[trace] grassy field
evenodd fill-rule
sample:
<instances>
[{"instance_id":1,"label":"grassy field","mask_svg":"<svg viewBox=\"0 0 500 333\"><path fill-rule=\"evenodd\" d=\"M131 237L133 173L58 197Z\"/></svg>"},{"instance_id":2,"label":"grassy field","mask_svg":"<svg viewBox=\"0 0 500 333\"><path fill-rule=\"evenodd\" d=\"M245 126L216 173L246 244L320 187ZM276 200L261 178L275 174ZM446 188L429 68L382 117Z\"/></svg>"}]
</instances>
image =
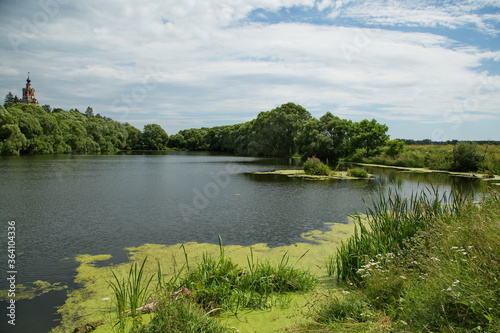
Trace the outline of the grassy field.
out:
<instances>
[{"instance_id":1,"label":"grassy field","mask_svg":"<svg viewBox=\"0 0 500 333\"><path fill-rule=\"evenodd\" d=\"M453 170L453 153L454 145L406 145L403 150L394 156L387 155L388 147L382 148L377 155L370 157L365 157L360 154L355 155L353 158L356 162L407 167L427 168L437 170ZM480 171L485 173L500 174L500 145L487 145L483 144L477 146L480 161L478 170L469 170L472 171Z\"/></svg>"}]
</instances>

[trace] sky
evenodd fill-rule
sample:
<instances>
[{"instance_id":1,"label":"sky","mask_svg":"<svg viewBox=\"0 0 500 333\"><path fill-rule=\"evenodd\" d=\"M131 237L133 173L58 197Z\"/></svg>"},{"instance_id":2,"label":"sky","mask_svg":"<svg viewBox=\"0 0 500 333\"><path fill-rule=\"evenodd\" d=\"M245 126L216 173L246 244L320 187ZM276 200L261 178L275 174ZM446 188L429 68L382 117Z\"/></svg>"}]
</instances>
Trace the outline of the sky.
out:
<instances>
[{"instance_id":1,"label":"sky","mask_svg":"<svg viewBox=\"0 0 500 333\"><path fill-rule=\"evenodd\" d=\"M500 0L431 1L427 0L170 0L135 1L131 0L92 0L80 1L58 0L0 0L0 94L2 98L10 91L20 97L29 72L39 103L68 110L76 108L84 112L89 105L97 113L142 129L145 124L158 123L171 135L183 129L237 124L254 119L258 114L289 102L301 105L317 118L328 112L349 120L374 119L389 126L390 138L445 140L500 140Z\"/></svg>"}]
</instances>

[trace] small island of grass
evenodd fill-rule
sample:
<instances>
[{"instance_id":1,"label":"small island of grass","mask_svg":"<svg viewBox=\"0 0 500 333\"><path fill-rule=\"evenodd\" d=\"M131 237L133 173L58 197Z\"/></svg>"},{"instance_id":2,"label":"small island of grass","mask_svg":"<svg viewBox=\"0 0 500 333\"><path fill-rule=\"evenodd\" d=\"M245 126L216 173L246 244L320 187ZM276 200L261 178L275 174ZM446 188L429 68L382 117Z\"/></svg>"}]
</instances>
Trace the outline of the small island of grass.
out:
<instances>
[{"instance_id":1,"label":"small island of grass","mask_svg":"<svg viewBox=\"0 0 500 333\"><path fill-rule=\"evenodd\" d=\"M311 156L304 164L303 169L279 170L264 172L252 172L252 174L265 175L282 175L290 177L301 178L312 180L341 179L367 179L373 177L373 176L369 174L363 169L350 169L346 171L334 171L324 164L317 158Z\"/></svg>"},{"instance_id":2,"label":"small island of grass","mask_svg":"<svg viewBox=\"0 0 500 333\"><path fill-rule=\"evenodd\" d=\"M280 170L260 172L251 172L255 175L280 175L290 177L318 180L333 179L365 179L374 177L363 169L350 169L346 171L332 171L328 165L322 163L320 159L315 157L309 157L304 163L302 170L298 169L290 170Z\"/></svg>"},{"instance_id":3,"label":"small island of grass","mask_svg":"<svg viewBox=\"0 0 500 333\"><path fill-rule=\"evenodd\" d=\"M298 169L292 169L290 170L280 170L261 172L253 172L250 174L265 175L279 175L291 177L296 178L302 178L310 180L316 180L339 179L368 179L374 176L368 174L368 177L358 177L350 176L348 171L333 171L328 175L311 175L306 173L302 170Z\"/></svg>"}]
</instances>

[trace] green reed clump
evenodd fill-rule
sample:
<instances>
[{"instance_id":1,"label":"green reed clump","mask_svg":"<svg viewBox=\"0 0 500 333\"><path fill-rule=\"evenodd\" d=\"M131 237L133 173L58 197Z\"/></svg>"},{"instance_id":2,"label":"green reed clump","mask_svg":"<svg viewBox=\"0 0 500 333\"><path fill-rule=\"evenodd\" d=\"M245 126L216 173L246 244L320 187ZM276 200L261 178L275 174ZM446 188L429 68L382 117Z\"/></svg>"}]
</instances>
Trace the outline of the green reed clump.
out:
<instances>
[{"instance_id":1,"label":"green reed clump","mask_svg":"<svg viewBox=\"0 0 500 333\"><path fill-rule=\"evenodd\" d=\"M119 278L113 270L112 273L114 280L109 282L110 287L113 289L117 308L118 320L115 326L118 326L119 332L124 332L128 318L132 318L132 325L133 329L137 329L141 323L141 315L135 310L144 305L151 295L149 287L154 275L148 277L144 276L144 267L147 260L146 257L139 267L137 263L133 263L126 278Z\"/></svg>"},{"instance_id":2,"label":"green reed clump","mask_svg":"<svg viewBox=\"0 0 500 333\"><path fill-rule=\"evenodd\" d=\"M185 287L189 289L195 302L207 311L230 310L236 313L241 308L263 309L271 307L280 301L275 295L283 295L289 292L306 291L310 290L316 285L316 279L310 273L293 267L289 262L289 257L286 252L277 266L267 262L254 262L253 251L248 259L249 267L245 270L224 256L224 248L220 242L220 254L218 258L205 255L195 268L187 273L185 277L180 281L179 286Z\"/></svg>"},{"instance_id":3,"label":"green reed clump","mask_svg":"<svg viewBox=\"0 0 500 333\"><path fill-rule=\"evenodd\" d=\"M371 307L365 296L361 293L344 291L345 292L341 295L332 294L327 296L328 301L320 303L314 308L314 318L317 323L322 324L326 324L338 322L364 322L373 319L375 315L371 308Z\"/></svg>"},{"instance_id":4,"label":"green reed clump","mask_svg":"<svg viewBox=\"0 0 500 333\"><path fill-rule=\"evenodd\" d=\"M384 255L388 253L397 253L404 249L406 242L430 224L434 217L449 213L454 210L455 204L447 204L451 201L457 203L461 200L454 201L450 196L440 195L437 189L433 189L414 194L407 198L398 193L393 193L391 189L387 194L380 194L378 200L374 202L372 208L367 208L366 217L358 216L354 234L338 248L336 256L328 258L328 271L331 276L335 275L339 281L350 281L354 283L362 282L361 275L363 266L370 265L370 261L375 262L377 255Z\"/></svg>"},{"instance_id":5,"label":"green reed clump","mask_svg":"<svg viewBox=\"0 0 500 333\"><path fill-rule=\"evenodd\" d=\"M490 192L487 198L484 198L480 204L469 203L462 206L459 213L437 219L431 229L418 237L411 251L403 253L399 270L404 269L411 283L407 283L402 296L406 303L395 313L411 327L435 331L458 332L483 331L494 332L500 331L500 196L498 192Z\"/></svg>"}]
</instances>

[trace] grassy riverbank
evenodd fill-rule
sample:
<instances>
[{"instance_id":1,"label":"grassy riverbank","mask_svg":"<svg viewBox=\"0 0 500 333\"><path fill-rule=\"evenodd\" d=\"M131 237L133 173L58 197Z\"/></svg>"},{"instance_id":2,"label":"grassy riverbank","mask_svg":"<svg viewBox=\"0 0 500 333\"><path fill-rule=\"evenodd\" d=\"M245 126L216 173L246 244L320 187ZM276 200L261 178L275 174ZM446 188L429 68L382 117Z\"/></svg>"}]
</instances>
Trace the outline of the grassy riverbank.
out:
<instances>
[{"instance_id":1,"label":"grassy riverbank","mask_svg":"<svg viewBox=\"0 0 500 333\"><path fill-rule=\"evenodd\" d=\"M302 236L316 243L299 243L284 247L268 248L264 243L246 247L190 243L179 246L146 245L131 250L131 262L109 267L96 267L95 262L108 257L81 256L76 280L83 288L70 293L67 304L60 309L64 324L54 331L67 331L90 322L103 321L95 332L129 331L146 332L243 332L304 331L327 332L459 332L484 331L495 332L500 330L499 280L500 276L500 194L492 191L479 203L429 191L406 199L395 193L380 198L366 216L357 219L355 232L352 225L333 224L329 232L312 232ZM135 312L136 307L147 303L155 304L153 312L148 314Z\"/></svg>"},{"instance_id":2,"label":"grassy riverbank","mask_svg":"<svg viewBox=\"0 0 500 333\"><path fill-rule=\"evenodd\" d=\"M455 146L450 144L444 144L442 145L407 145L400 151L394 154L390 154L390 147L381 148L378 154L370 157L365 157L362 151L350 158L352 161L373 164L417 168L427 168L435 170L441 170L454 171L454 159L453 150ZM478 166L477 170L465 170L473 172L479 171L485 173L500 175L500 145L488 145L485 144L476 146L476 150L478 162Z\"/></svg>"},{"instance_id":3,"label":"grassy riverbank","mask_svg":"<svg viewBox=\"0 0 500 333\"><path fill-rule=\"evenodd\" d=\"M336 256L330 258L329 273L337 278L337 287L344 288L341 295L328 296L313 309L314 324L306 325L307 329L342 332L500 332L500 197L498 192L491 192L478 204L463 198L441 197L429 192L406 200L397 195L381 199L369 213L367 220L360 220L354 235L339 248Z\"/></svg>"}]
</instances>

